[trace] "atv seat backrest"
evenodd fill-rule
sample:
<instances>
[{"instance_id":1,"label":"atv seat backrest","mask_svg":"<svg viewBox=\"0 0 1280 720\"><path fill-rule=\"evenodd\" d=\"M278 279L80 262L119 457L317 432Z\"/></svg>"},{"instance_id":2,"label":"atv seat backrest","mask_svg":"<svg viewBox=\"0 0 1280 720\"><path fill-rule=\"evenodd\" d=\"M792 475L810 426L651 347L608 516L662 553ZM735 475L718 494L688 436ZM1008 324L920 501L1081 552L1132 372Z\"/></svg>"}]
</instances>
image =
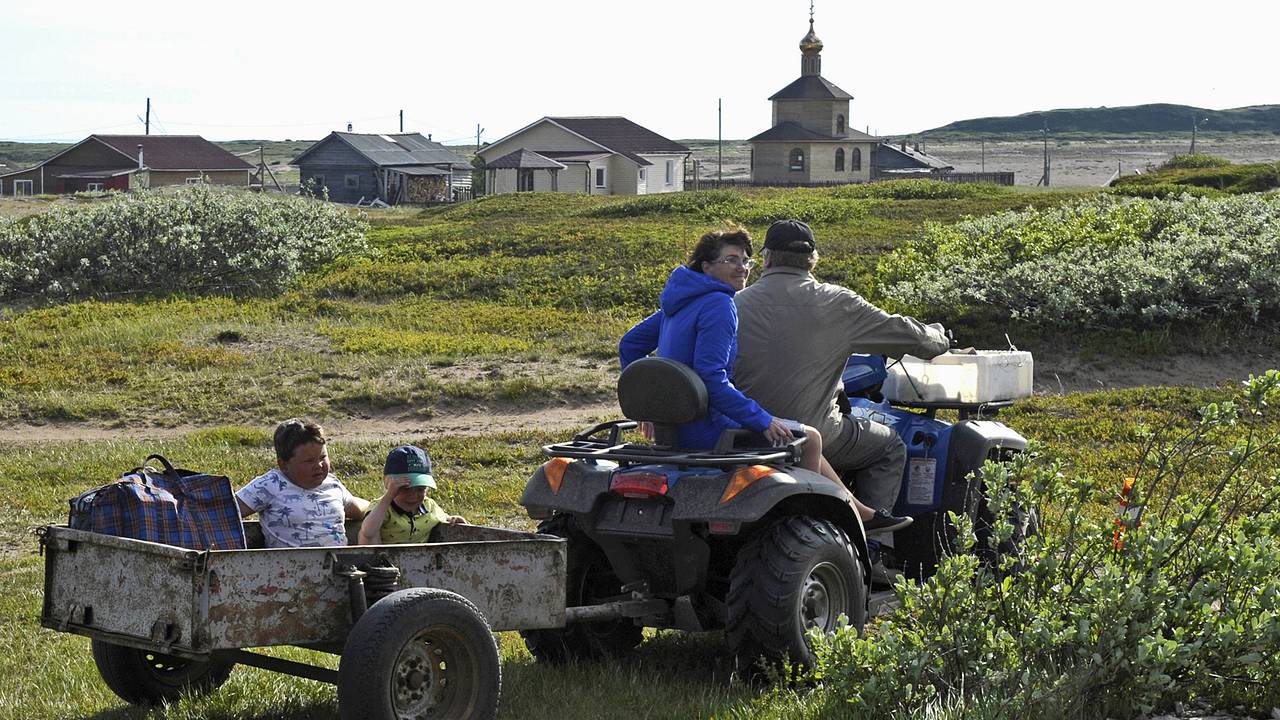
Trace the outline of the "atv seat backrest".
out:
<instances>
[{"instance_id":1,"label":"atv seat backrest","mask_svg":"<svg viewBox=\"0 0 1280 720\"><path fill-rule=\"evenodd\" d=\"M674 447L676 425L695 421L705 415L708 403L707 390L702 380L692 369L680 362L666 358L649 357L635 361L626 367L619 378L617 389L619 404L623 414L627 419L654 424L654 442L658 445Z\"/></svg>"}]
</instances>

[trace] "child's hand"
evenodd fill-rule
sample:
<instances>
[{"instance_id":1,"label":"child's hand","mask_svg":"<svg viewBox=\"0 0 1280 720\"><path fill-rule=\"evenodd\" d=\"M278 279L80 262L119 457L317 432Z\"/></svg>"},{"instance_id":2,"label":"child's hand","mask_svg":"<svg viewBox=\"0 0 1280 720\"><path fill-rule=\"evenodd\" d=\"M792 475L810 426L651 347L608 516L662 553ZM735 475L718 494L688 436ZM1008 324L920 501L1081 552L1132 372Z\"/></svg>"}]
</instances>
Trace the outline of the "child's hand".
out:
<instances>
[{"instance_id":1,"label":"child's hand","mask_svg":"<svg viewBox=\"0 0 1280 720\"><path fill-rule=\"evenodd\" d=\"M407 487L409 483L409 478L402 476L383 476L383 485L387 495L393 495L401 489Z\"/></svg>"},{"instance_id":2,"label":"child's hand","mask_svg":"<svg viewBox=\"0 0 1280 720\"><path fill-rule=\"evenodd\" d=\"M448 517L448 522L451 524L470 524L461 516L453 515Z\"/></svg>"}]
</instances>

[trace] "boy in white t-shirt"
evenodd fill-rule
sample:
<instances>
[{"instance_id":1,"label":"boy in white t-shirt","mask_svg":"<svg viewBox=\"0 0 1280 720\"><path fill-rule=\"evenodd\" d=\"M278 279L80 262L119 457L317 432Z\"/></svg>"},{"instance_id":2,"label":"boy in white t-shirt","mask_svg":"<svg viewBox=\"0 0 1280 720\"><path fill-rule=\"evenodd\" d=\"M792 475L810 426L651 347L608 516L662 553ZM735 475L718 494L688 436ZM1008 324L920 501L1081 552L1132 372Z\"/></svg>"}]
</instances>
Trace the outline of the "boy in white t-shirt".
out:
<instances>
[{"instance_id":1,"label":"boy in white t-shirt","mask_svg":"<svg viewBox=\"0 0 1280 720\"><path fill-rule=\"evenodd\" d=\"M254 479L235 494L243 517L257 512L267 548L331 546L346 545L345 519L363 519L369 502L354 495L331 473L324 430L316 423L294 418L283 422L275 429L274 444L278 467Z\"/></svg>"}]
</instances>

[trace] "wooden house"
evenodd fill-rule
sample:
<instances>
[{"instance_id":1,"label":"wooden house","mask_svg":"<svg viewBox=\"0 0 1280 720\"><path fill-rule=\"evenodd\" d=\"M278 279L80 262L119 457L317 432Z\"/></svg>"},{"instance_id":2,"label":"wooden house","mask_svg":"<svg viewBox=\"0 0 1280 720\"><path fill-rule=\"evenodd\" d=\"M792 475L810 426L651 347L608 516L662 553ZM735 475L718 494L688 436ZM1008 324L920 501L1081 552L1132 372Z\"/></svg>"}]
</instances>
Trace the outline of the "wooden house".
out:
<instances>
[{"instance_id":1,"label":"wooden house","mask_svg":"<svg viewBox=\"0 0 1280 720\"><path fill-rule=\"evenodd\" d=\"M299 168L300 180L304 187L327 188L330 201L346 203L377 200L393 205L403 203L422 204L453 201L470 198L471 167L467 160L457 155L441 144L417 133L387 134L368 134L332 132L329 136L315 143L291 163Z\"/></svg>"},{"instance_id":2,"label":"wooden house","mask_svg":"<svg viewBox=\"0 0 1280 720\"><path fill-rule=\"evenodd\" d=\"M0 175L0 195L11 196L70 193L83 191L124 190L204 182L213 184L244 187L249 184L252 165L199 136L149 135L99 135L95 134L33 167Z\"/></svg>"}]
</instances>

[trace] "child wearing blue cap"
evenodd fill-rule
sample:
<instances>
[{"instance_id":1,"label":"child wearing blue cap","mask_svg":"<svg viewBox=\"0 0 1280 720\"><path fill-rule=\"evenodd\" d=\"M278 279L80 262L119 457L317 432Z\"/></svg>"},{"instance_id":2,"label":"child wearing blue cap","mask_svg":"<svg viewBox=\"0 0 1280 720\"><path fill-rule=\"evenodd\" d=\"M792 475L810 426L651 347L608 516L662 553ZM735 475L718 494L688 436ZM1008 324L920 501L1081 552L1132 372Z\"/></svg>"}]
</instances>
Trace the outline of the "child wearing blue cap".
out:
<instances>
[{"instance_id":1,"label":"child wearing blue cap","mask_svg":"<svg viewBox=\"0 0 1280 720\"><path fill-rule=\"evenodd\" d=\"M431 460L425 451L413 445L403 445L392 450L385 461L383 483L386 493L371 505L359 532L359 545L371 545L427 542L432 529L440 523L465 524L466 520L460 516L447 514L433 499L426 496L426 490L437 487L431 472Z\"/></svg>"}]
</instances>

